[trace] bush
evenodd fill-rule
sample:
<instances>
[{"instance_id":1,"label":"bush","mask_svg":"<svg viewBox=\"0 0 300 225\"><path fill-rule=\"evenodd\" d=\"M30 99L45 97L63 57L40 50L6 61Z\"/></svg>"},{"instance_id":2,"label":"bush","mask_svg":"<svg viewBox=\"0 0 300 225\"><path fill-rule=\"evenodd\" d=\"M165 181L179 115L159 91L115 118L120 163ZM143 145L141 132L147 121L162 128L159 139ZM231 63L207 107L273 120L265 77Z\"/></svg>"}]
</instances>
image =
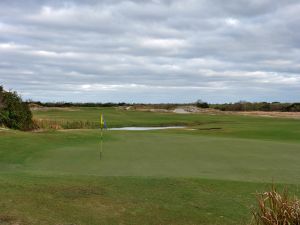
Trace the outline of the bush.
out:
<instances>
[{"instance_id":1,"label":"bush","mask_svg":"<svg viewBox=\"0 0 300 225\"><path fill-rule=\"evenodd\" d=\"M8 92L3 89L4 88L0 86L0 125L3 125L9 128L23 130L28 130L33 129L32 114L29 107L27 103L23 102L20 96L15 92Z\"/></svg>"},{"instance_id":2,"label":"bush","mask_svg":"<svg viewBox=\"0 0 300 225\"><path fill-rule=\"evenodd\" d=\"M209 104L206 102L201 101L203 100L199 100L196 102L196 106L199 108L209 108Z\"/></svg>"},{"instance_id":3,"label":"bush","mask_svg":"<svg viewBox=\"0 0 300 225\"><path fill-rule=\"evenodd\" d=\"M278 193L274 186L273 186L271 191L260 194L257 197L258 205L258 209L254 213L255 224L260 225L300 225L300 201L295 197L293 198L289 197L288 193L286 190L282 193Z\"/></svg>"}]
</instances>

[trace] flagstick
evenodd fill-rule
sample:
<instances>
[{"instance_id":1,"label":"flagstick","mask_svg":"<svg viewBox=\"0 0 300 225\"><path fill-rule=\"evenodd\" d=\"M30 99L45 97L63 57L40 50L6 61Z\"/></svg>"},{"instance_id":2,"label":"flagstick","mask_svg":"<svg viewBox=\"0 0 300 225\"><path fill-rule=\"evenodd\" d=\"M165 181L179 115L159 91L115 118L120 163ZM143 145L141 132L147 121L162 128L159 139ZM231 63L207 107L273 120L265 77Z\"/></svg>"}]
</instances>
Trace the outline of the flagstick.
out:
<instances>
[{"instance_id":1,"label":"flagstick","mask_svg":"<svg viewBox=\"0 0 300 225\"><path fill-rule=\"evenodd\" d=\"M101 135L100 148L100 153L99 157L100 155L100 159L101 161L102 153L103 145L102 147L103 137L103 132L101 127Z\"/></svg>"}]
</instances>

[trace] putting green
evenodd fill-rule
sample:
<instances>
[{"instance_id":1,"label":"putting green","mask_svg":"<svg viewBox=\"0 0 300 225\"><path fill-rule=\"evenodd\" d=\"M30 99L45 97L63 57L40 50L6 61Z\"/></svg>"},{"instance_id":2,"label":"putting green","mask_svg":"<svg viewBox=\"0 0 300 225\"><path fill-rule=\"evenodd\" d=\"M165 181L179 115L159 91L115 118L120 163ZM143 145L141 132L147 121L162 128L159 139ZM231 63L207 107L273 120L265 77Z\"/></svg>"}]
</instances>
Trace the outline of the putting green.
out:
<instances>
[{"instance_id":1,"label":"putting green","mask_svg":"<svg viewBox=\"0 0 300 225\"><path fill-rule=\"evenodd\" d=\"M39 133L10 133L1 137L1 171L19 171L37 174L62 175L64 174L79 175L122 176L187 177L245 181L267 182L296 183L300 181L300 165L298 161L300 157L300 144L271 141L253 140L237 138L212 137L204 136L195 131L188 131L183 129L174 131L105 131L103 158L99 160L99 131L95 130L69 131L62 131Z\"/></svg>"}]
</instances>

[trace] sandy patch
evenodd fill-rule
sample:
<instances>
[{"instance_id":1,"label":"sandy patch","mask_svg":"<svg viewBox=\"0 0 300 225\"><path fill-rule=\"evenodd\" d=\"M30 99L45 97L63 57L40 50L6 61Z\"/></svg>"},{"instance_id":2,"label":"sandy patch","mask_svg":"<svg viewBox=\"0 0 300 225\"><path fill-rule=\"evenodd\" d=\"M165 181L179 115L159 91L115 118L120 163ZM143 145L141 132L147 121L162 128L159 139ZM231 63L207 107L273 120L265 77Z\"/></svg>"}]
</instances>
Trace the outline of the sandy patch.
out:
<instances>
[{"instance_id":1,"label":"sandy patch","mask_svg":"<svg viewBox=\"0 0 300 225\"><path fill-rule=\"evenodd\" d=\"M177 108L173 110L174 113L181 114L189 114L190 112L182 108Z\"/></svg>"}]
</instances>

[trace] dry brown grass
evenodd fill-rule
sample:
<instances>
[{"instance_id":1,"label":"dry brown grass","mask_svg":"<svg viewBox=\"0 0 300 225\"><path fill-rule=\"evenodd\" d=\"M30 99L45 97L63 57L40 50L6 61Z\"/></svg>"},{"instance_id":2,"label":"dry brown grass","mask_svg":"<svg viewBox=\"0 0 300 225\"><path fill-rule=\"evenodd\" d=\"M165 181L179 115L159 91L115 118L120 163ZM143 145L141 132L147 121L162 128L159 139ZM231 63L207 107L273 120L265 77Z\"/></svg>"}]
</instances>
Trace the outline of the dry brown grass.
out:
<instances>
[{"instance_id":1,"label":"dry brown grass","mask_svg":"<svg viewBox=\"0 0 300 225\"><path fill-rule=\"evenodd\" d=\"M268 117L285 118L289 118L300 119L300 112L278 112L272 111L274 112L258 111L246 111L244 112L227 112L230 113L243 115L252 116L257 116Z\"/></svg>"},{"instance_id":2,"label":"dry brown grass","mask_svg":"<svg viewBox=\"0 0 300 225\"><path fill-rule=\"evenodd\" d=\"M259 225L300 225L300 201L295 197L290 197L286 189L280 194L273 185L271 191L263 193L257 195L257 199L258 205L257 209L253 212L254 216L254 224Z\"/></svg>"},{"instance_id":3,"label":"dry brown grass","mask_svg":"<svg viewBox=\"0 0 300 225\"><path fill-rule=\"evenodd\" d=\"M47 107L39 106L34 104L30 104L30 109L33 111L54 111L52 110L59 111L80 111L80 109L79 108L71 107Z\"/></svg>"},{"instance_id":4,"label":"dry brown grass","mask_svg":"<svg viewBox=\"0 0 300 225\"><path fill-rule=\"evenodd\" d=\"M11 215L5 214L0 214L0 225L25 225L25 223L19 220L15 217Z\"/></svg>"},{"instance_id":5,"label":"dry brown grass","mask_svg":"<svg viewBox=\"0 0 300 225\"><path fill-rule=\"evenodd\" d=\"M71 129L94 129L99 127L98 123L89 121L77 121L57 120L51 120L39 119L35 119L34 122L36 129L48 130L48 129L52 130Z\"/></svg>"}]
</instances>

